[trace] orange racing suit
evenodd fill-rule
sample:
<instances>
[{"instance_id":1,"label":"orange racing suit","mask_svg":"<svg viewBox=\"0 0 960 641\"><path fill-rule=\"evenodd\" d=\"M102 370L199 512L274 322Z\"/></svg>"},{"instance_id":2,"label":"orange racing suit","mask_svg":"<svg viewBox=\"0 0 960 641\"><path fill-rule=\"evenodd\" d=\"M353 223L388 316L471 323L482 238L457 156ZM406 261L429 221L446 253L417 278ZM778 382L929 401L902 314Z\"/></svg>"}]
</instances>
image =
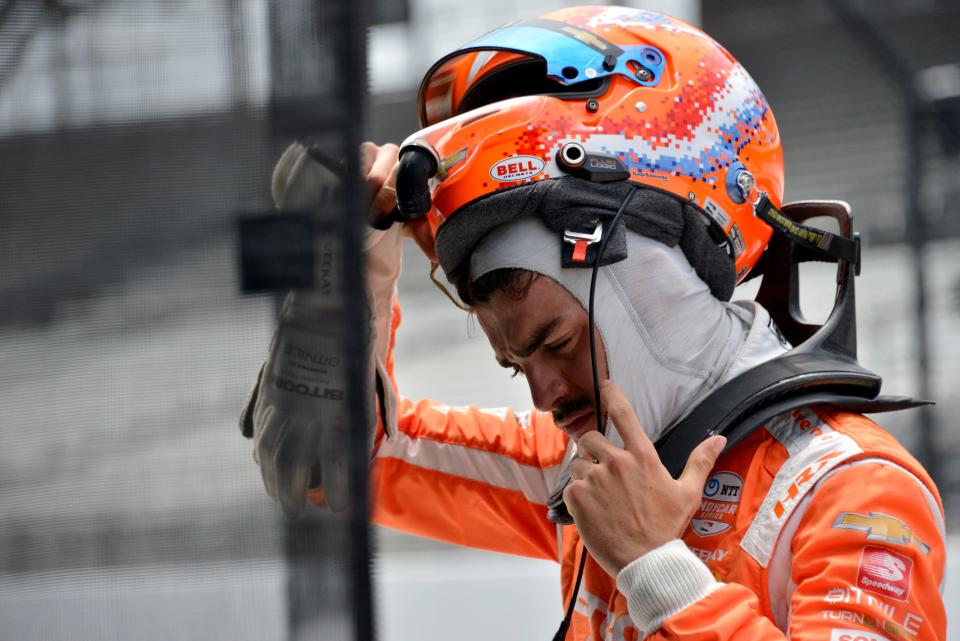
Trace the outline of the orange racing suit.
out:
<instances>
[{"instance_id":1,"label":"orange racing suit","mask_svg":"<svg viewBox=\"0 0 960 641\"><path fill-rule=\"evenodd\" d=\"M645 576L625 594L593 559L588 558L567 640L634 641L647 635L654 639L775 639L847 641L909 641L945 638L946 616L940 592L944 581L945 541L943 509L935 486L921 466L894 438L864 416L812 406L779 416L721 456L704 488L701 503L682 537L682 553L705 564L711 584L701 586L699 599L666 599L683 568L666 565ZM459 545L559 561L564 603L571 599L578 563L585 550L574 526L556 526L547 521L545 504L574 448L548 413L446 406L430 401L399 400L395 430L388 438L379 430L372 467L373 520L378 524ZM386 368L392 373L392 343L401 316L394 297ZM643 623L633 621L645 610Z\"/></svg>"}]
</instances>

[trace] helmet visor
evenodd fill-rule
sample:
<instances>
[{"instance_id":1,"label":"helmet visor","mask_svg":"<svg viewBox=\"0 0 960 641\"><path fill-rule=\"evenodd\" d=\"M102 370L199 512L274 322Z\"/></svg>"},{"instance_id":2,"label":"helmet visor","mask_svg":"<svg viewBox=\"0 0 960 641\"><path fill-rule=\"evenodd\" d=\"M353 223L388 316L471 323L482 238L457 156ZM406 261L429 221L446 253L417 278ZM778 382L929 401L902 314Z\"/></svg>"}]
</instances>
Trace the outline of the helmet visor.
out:
<instances>
[{"instance_id":1,"label":"helmet visor","mask_svg":"<svg viewBox=\"0 0 960 641\"><path fill-rule=\"evenodd\" d=\"M618 46L587 30L559 21L544 19L533 19L512 22L485 35L441 59L426 75L420 89L421 116L424 124L431 124L457 114L463 97L476 81L504 67L508 61L535 58L546 63L546 77L559 85L556 92L561 93L568 87L618 74L642 85L653 86L659 82L665 66L664 54L657 48L649 45ZM497 56L498 53L516 54L512 56Z\"/></svg>"}]
</instances>

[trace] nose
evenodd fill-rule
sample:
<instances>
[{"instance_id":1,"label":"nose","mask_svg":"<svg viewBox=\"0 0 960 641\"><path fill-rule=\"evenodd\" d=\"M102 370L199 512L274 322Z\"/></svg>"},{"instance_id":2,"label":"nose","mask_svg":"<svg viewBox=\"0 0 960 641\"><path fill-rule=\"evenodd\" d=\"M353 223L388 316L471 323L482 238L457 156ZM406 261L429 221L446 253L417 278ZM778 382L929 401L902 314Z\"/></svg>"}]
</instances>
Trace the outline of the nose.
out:
<instances>
[{"instance_id":1,"label":"nose","mask_svg":"<svg viewBox=\"0 0 960 641\"><path fill-rule=\"evenodd\" d=\"M532 367L528 365L524 369L534 406L541 411L547 412L553 410L561 399L565 398L569 393L569 387L565 379L558 370L548 367Z\"/></svg>"}]
</instances>

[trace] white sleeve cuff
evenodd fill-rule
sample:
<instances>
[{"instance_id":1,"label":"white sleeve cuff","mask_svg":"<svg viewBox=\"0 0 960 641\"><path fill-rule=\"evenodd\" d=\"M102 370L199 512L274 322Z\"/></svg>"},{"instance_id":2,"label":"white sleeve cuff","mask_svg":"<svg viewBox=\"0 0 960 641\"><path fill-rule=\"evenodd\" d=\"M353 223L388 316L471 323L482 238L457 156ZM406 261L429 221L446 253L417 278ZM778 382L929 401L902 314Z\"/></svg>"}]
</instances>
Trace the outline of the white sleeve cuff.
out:
<instances>
[{"instance_id":1,"label":"white sleeve cuff","mask_svg":"<svg viewBox=\"0 0 960 641\"><path fill-rule=\"evenodd\" d=\"M698 601L721 586L714 578L710 571L689 549L681 539L675 539L641 556L623 568L619 573L616 580L618 589L627 599L631 619L644 637L659 628L664 620Z\"/></svg>"}]
</instances>

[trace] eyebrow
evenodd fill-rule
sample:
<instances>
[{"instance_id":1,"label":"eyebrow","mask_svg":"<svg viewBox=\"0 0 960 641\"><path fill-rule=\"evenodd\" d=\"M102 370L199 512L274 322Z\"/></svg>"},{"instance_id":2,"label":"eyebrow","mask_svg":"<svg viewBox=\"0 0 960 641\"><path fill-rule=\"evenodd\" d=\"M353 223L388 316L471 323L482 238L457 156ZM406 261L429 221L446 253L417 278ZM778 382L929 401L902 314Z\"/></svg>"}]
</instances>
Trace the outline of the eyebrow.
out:
<instances>
[{"instance_id":1,"label":"eyebrow","mask_svg":"<svg viewBox=\"0 0 960 641\"><path fill-rule=\"evenodd\" d=\"M517 357L524 358L530 356L540 348L549 336L556 328L560 322L559 317L554 319L537 329L532 338L515 351ZM499 357L496 359L500 365L507 368L512 366Z\"/></svg>"}]
</instances>

